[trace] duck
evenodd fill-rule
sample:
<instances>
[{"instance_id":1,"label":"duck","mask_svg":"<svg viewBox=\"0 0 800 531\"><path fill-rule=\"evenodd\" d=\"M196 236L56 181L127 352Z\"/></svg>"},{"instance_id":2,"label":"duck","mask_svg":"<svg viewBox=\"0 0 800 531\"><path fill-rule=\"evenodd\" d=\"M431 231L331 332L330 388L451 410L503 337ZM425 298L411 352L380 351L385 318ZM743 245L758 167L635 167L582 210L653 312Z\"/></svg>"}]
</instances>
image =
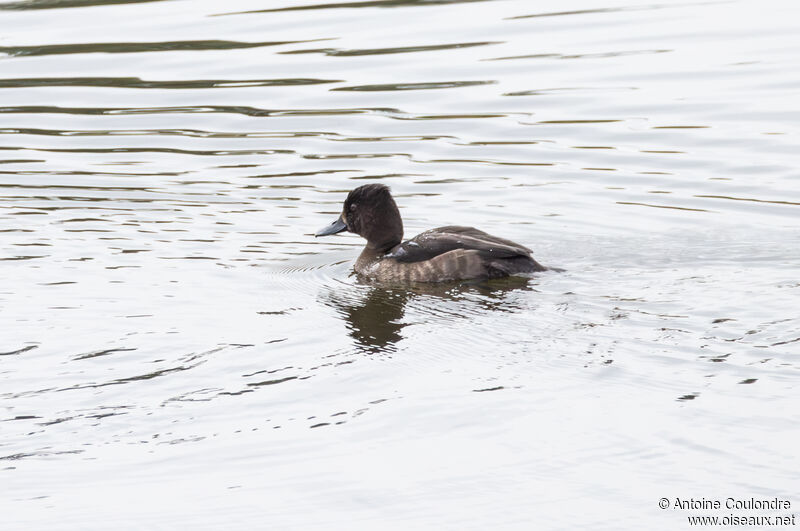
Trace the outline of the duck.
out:
<instances>
[{"instance_id":1,"label":"duck","mask_svg":"<svg viewBox=\"0 0 800 531\"><path fill-rule=\"evenodd\" d=\"M315 233L315 237L327 236L347 231L363 237L368 242L353 266L357 276L373 281L391 283L427 283L487 279L544 271L548 270L531 256L532 251L527 247L468 226L444 226L425 231L407 241L403 241L403 222L397 205L388 186L381 184L366 184L351 190L344 201L342 212L335 221Z\"/></svg>"}]
</instances>

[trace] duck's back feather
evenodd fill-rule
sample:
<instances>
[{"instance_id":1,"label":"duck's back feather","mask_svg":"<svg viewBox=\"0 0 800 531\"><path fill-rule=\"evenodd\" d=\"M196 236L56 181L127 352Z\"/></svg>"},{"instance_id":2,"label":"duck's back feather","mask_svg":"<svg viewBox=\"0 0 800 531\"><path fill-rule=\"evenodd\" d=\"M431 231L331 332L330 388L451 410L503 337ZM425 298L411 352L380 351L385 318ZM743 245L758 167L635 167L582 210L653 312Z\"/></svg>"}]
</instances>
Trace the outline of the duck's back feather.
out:
<instances>
[{"instance_id":1,"label":"duck's back feather","mask_svg":"<svg viewBox=\"0 0 800 531\"><path fill-rule=\"evenodd\" d=\"M472 227L458 226L446 226L426 231L409 240L400 244L393 249L385 256L399 262L408 263L426 261L448 252L459 249L477 251L480 256L487 259L510 259L516 257L530 257L531 250L523 246L506 239L494 236Z\"/></svg>"}]
</instances>

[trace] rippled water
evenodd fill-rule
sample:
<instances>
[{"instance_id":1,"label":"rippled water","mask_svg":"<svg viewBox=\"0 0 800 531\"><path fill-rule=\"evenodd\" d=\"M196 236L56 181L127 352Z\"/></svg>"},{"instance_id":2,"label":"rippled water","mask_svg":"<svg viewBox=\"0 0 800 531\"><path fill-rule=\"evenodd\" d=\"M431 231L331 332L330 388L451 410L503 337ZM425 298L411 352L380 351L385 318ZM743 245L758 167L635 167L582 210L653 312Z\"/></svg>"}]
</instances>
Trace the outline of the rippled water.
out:
<instances>
[{"instance_id":1,"label":"rippled water","mask_svg":"<svg viewBox=\"0 0 800 531\"><path fill-rule=\"evenodd\" d=\"M555 529L683 529L688 512L658 509L658 498L779 497L800 505L797 480L800 257L800 44L797 7L791 2L717 2L607 5L594 2L399 0L337 2L24 0L0 3L0 504L8 529ZM348 273L363 241L352 235L315 240L312 233L335 217L348 190L371 181L391 185L410 236L435 225L469 224L530 246L539 262L567 270L524 279L442 286L384 287L361 284Z\"/></svg>"}]
</instances>

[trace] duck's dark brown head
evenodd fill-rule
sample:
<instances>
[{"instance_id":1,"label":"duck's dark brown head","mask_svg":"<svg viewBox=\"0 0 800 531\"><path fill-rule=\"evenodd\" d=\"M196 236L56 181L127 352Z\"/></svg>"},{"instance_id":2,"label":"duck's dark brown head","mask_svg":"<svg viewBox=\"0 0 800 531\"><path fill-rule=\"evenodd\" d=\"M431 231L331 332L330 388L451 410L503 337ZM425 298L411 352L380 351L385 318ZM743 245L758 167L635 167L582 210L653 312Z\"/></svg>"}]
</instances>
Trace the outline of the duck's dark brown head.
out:
<instances>
[{"instance_id":1,"label":"duck's dark brown head","mask_svg":"<svg viewBox=\"0 0 800 531\"><path fill-rule=\"evenodd\" d=\"M367 240L367 247L384 252L401 243L403 234L402 220L397 206L387 186L380 184L367 184L359 187L351 191L345 200L343 210L339 218L327 227L317 232L315 236L323 236L340 232L347 230L363 237Z\"/></svg>"}]
</instances>

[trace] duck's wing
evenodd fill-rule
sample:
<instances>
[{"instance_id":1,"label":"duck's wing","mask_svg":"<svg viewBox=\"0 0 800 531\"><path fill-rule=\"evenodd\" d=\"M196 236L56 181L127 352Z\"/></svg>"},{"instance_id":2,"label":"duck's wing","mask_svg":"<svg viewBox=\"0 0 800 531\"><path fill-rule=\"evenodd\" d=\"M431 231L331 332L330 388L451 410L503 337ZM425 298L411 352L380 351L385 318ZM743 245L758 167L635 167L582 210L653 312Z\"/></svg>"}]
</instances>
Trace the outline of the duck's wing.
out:
<instances>
[{"instance_id":1,"label":"duck's wing","mask_svg":"<svg viewBox=\"0 0 800 531\"><path fill-rule=\"evenodd\" d=\"M529 256L532 252L528 248L506 239L491 235L472 227L456 226L447 226L426 231L394 248L387 256L401 262L416 262L428 260L442 254L456 249L475 250L481 255L488 258L509 258L517 256Z\"/></svg>"}]
</instances>

